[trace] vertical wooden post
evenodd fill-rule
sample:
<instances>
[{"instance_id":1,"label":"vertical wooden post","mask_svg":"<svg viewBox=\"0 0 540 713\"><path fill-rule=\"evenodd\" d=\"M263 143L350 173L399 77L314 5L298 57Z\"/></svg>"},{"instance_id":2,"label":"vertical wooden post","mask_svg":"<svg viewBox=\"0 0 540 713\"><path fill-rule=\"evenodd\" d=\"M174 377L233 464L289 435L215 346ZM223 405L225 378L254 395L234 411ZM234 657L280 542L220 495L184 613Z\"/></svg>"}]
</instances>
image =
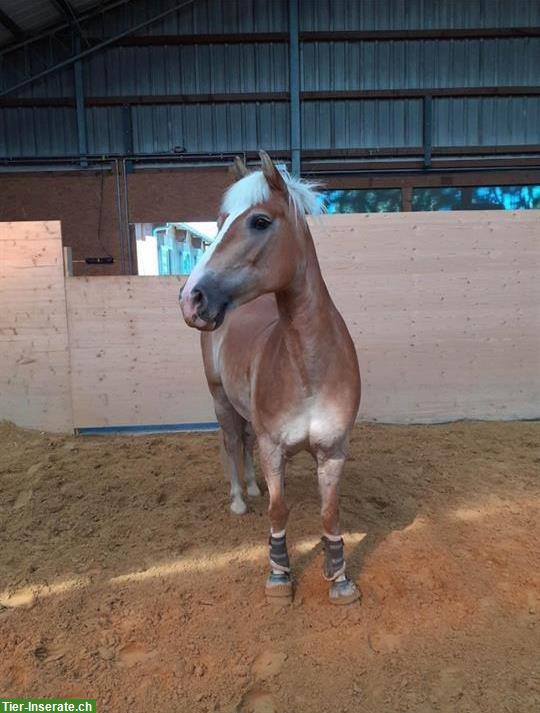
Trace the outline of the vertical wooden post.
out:
<instances>
[{"instance_id":1,"label":"vertical wooden post","mask_svg":"<svg viewBox=\"0 0 540 713\"><path fill-rule=\"evenodd\" d=\"M73 276L73 267L72 248L64 245L63 250L64 274L66 277Z\"/></svg>"}]
</instances>

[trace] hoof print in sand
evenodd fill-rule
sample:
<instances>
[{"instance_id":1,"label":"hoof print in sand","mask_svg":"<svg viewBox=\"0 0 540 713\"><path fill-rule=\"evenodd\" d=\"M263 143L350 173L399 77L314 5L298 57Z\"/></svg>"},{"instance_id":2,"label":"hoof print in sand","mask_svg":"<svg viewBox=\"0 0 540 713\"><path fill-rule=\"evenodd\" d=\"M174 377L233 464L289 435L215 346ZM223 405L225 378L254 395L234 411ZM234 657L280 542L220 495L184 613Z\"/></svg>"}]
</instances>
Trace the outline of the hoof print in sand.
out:
<instances>
[{"instance_id":1,"label":"hoof print in sand","mask_svg":"<svg viewBox=\"0 0 540 713\"><path fill-rule=\"evenodd\" d=\"M130 667L143 662L147 661L152 658L158 653L154 650L148 650L138 643L133 642L128 644L121 648L118 654L118 665L122 667Z\"/></svg>"},{"instance_id":2,"label":"hoof print in sand","mask_svg":"<svg viewBox=\"0 0 540 713\"><path fill-rule=\"evenodd\" d=\"M284 663L287 658L287 654L283 652L273 652L265 651L258 655L255 660L252 667L252 672L257 680L262 680L269 679L277 675L281 670Z\"/></svg>"},{"instance_id":3,"label":"hoof print in sand","mask_svg":"<svg viewBox=\"0 0 540 713\"><path fill-rule=\"evenodd\" d=\"M246 693L237 707L235 713L276 713L276 709L272 695L267 691L260 689L253 689Z\"/></svg>"}]
</instances>

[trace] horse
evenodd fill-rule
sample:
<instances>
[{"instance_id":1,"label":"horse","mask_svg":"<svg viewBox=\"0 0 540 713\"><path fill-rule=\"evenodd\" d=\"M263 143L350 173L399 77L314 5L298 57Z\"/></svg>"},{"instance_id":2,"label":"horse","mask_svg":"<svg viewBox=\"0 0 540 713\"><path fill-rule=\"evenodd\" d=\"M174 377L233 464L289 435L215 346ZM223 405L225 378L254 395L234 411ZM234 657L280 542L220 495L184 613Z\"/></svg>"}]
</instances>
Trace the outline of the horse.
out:
<instances>
[{"instance_id":1,"label":"horse","mask_svg":"<svg viewBox=\"0 0 540 713\"><path fill-rule=\"evenodd\" d=\"M347 453L350 432L360 404L360 375L355 347L342 316L334 304L323 279L306 215L322 212L320 197L311 183L278 170L266 152L260 151L261 169L250 172L238 157L235 161L237 180L225 193L218 221L218 235L180 290L180 305L186 325L200 330L203 365L222 435L222 444L230 464L232 512L242 515L246 510L239 478L243 470L249 496L260 495L253 467L253 446L257 443L260 463L269 494L269 554L270 570L265 587L267 598L292 598L293 588L286 538L289 509L284 497L285 461L300 450L307 450L316 462L320 494L324 552L323 575L329 583L329 599L332 604L349 604L359 598L359 590L347 576L339 518L338 488Z\"/></svg>"}]
</instances>

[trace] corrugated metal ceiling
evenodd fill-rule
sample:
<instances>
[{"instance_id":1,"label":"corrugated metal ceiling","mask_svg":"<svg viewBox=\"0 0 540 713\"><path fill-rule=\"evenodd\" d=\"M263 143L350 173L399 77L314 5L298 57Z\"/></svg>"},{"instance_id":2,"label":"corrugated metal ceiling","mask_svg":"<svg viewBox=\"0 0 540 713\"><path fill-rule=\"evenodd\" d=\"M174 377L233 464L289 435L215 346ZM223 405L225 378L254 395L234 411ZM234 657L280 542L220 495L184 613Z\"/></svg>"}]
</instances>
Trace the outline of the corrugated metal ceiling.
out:
<instances>
[{"instance_id":1,"label":"corrugated metal ceiling","mask_svg":"<svg viewBox=\"0 0 540 713\"><path fill-rule=\"evenodd\" d=\"M267 41L254 43L166 44L112 47L83 59L82 68L85 96L103 101L85 108L89 154L170 152L179 145L192 153L250 150L262 145L269 149L289 150L289 103L269 96L238 101L238 93L287 93L289 85L288 43ZM301 47L302 90L312 92L415 89L419 88L537 86L540 61L540 38L536 36L514 37L475 37L467 40L445 36L440 39L411 38L344 41L342 37L306 40ZM481 27L535 27L540 21L540 0L300 0L302 31L451 29ZM422 98L305 98L302 103L303 148L315 150L370 148L415 148L422 145ZM465 96L434 97L432 139L433 147L539 145L540 96ZM288 0L196 0L189 6L140 32L145 35L286 32L288 24ZM0 109L0 156L66 155L78 152L75 105L31 107L24 104ZM116 9L98 14L83 25L86 37L108 37L173 6L176 0L120 0ZM44 60L61 62L72 50L48 38L40 41L32 52L22 49L2 57L0 88L16 84L21 75L40 72ZM0 0L0 7L26 30L64 20L51 0ZM13 93L15 99L74 97L74 83L71 66ZM106 98L163 96L160 103L129 101L130 106L106 105ZM183 95L202 96L201 102L180 104L166 98ZM71 0L78 13L97 6L95 0ZM229 102L207 103L203 97L214 94L237 96Z\"/></svg>"},{"instance_id":2,"label":"corrugated metal ceiling","mask_svg":"<svg viewBox=\"0 0 540 713\"><path fill-rule=\"evenodd\" d=\"M0 0L0 11L6 15L15 25L19 27L23 34L30 36L41 30L55 25L65 21L66 17L52 0ZM98 8L102 3L95 0L68 0L76 15L86 11L94 7ZM0 46L10 44L18 38L0 23Z\"/></svg>"},{"instance_id":3,"label":"corrugated metal ceiling","mask_svg":"<svg viewBox=\"0 0 540 713\"><path fill-rule=\"evenodd\" d=\"M337 31L360 29L365 30L390 30L442 28L452 29L463 28L505 27L533 26L540 21L540 4L534 0L453 0L446 2L439 0L393 0L389 3L378 0L311 0L301 3L301 29L308 31L326 30Z\"/></svg>"},{"instance_id":4,"label":"corrugated metal ceiling","mask_svg":"<svg viewBox=\"0 0 540 713\"><path fill-rule=\"evenodd\" d=\"M500 28L531 27L540 24L540 2L535 0L394 0L305 0L300 2L300 30L307 31L446 29L496 27ZM145 29L143 34L186 34L273 31L286 31L288 27L288 0L272 0L266 3L258 0L195 0L190 5ZM0 9L26 34L30 35L67 20L53 0L0 0ZM107 33L113 34L163 11L174 4L172 0L127 0L107 14ZM104 8L106 4L95 0L68 0L76 14ZM15 36L0 23L0 46L12 43ZM89 25L88 30L99 37L102 28L101 11L97 20Z\"/></svg>"}]
</instances>

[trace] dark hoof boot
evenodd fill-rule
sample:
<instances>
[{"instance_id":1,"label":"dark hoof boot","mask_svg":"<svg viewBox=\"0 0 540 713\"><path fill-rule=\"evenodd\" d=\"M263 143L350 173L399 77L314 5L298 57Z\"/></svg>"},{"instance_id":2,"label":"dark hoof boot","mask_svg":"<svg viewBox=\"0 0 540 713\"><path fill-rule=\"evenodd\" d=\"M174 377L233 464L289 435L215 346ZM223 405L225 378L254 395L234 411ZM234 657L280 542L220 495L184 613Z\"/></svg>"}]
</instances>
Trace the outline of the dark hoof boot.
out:
<instances>
[{"instance_id":1,"label":"dark hoof boot","mask_svg":"<svg viewBox=\"0 0 540 713\"><path fill-rule=\"evenodd\" d=\"M348 579L339 582L335 581L331 583L329 591L329 599L332 604L339 605L345 605L350 604L360 599L360 592L354 583Z\"/></svg>"},{"instance_id":2,"label":"dark hoof boot","mask_svg":"<svg viewBox=\"0 0 540 713\"><path fill-rule=\"evenodd\" d=\"M265 590L266 597L271 600L291 600L293 595L293 590L291 576L287 573L270 573L266 581Z\"/></svg>"}]
</instances>

